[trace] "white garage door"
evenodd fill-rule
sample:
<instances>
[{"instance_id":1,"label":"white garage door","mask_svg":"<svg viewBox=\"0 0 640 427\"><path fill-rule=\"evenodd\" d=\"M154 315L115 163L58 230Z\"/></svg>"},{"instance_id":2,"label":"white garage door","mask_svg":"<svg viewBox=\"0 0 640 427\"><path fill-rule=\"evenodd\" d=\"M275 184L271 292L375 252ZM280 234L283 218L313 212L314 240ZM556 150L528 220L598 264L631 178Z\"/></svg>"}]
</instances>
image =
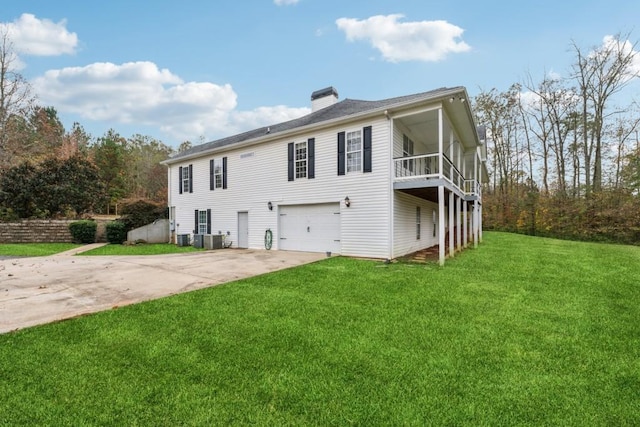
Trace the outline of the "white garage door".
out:
<instances>
[{"instance_id":1,"label":"white garage door","mask_svg":"<svg viewBox=\"0 0 640 427\"><path fill-rule=\"evenodd\" d=\"M279 241L279 249L312 252L330 252L339 254L341 250L340 237L340 203L330 203L328 204L316 204L283 206L279 206L279 228L280 232Z\"/></svg>"}]
</instances>

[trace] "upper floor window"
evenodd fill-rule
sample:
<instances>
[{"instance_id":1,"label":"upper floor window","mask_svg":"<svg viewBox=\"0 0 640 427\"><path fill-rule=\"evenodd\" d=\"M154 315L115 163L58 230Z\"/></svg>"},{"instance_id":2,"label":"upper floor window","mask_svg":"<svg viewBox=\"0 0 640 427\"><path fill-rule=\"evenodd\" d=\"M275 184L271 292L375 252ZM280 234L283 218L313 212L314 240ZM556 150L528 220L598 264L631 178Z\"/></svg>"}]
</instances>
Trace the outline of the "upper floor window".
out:
<instances>
[{"instance_id":1,"label":"upper floor window","mask_svg":"<svg viewBox=\"0 0 640 427\"><path fill-rule=\"evenodd\" d=\"M183 167L179 167L178 173L179 183L179 194L186 193L193 193L193 167L190 163L190 165Z\"/></svg>"},{"instance_id":2,"label":"upper floor window","mask_svg":"<svg viewBox=\"0 0 640 427\"><path fill-rule=\"evenodd\" d=\"M214 163L214 174L215 188L222 188L223 180L223 176L222 159L217 159Z\"/></svg>"},{"instance_id":3,"label":"upper floor window","mask_svg":"<svg viewBox=\"0 0 640 427\"><path fill-rule=\"evenodd\" d=\"M315 138L310 138L306 141L297 143L289 143L287 147L288 155L288 181L293 181L296 179L311 179L315 178Z\"/></svg>"},{"instance_id":4,"label":"upper floor window","mask_svg":"<svg viewBox=\"0 0 640 427\"><path fill-rule=\"evenodd\" d=\"M371 126L367 126L359 130L346 132L342 131L337 134L337 175L344 175L349 172L361 172L365 173L372 172L372 167L373 159L372 155L373 135Z\"/></svg>"},{"instance_id":5,"label":"upper floor window","mask_svg":"<svg viewBox=\"0 0 640 427\"><path fill-rule=\"evenodd\" d=\"M295 179L303 178L307 178L307 142L295 143Z\"/></svg>"},{"instance_id":6,"label":"upper floor window","mask_svg":"<svg viewBox=\"0 0 640 427\"><path fill-rule=\"evenodd\" d=\"M183 190L185 192L190 192L190 181L189 176L190 178L189 169L187 168L183 168L182 172Z\"/></svg>"},{"instance_id":7,"label":"upper floor window","mask_svg":"<svg viewBox=\"0 0 640 427\"><path fill-rule=\"evenodd\" d=\"M210 159L210 190L214 190L219 188L226 189L227 187L227 157L216 159Z\"/></svg>"},{"instance_id":8,"label":"upper floor window","mask_svg":"<svg viewBox=\"0 0 640 427\"><path fill-rule=\"evenodd\" d=\"M362 163L362 143L361 132L359 129L358 131L348 132L346 134L346 148L347 172L357 172L361 171Z\"/></svg>"}]
</instances>

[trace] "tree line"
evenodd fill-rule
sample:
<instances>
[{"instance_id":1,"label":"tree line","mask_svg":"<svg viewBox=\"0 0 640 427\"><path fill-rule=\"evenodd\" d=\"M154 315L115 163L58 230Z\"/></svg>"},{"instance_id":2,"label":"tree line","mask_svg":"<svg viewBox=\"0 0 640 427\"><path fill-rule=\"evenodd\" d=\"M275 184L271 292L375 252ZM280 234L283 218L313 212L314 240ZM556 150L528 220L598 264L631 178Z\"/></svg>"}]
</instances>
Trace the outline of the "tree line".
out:
<instances>
[{"instance_id":1,"label":"tree line","mask_svg":"<svg viewBox=\"0 0 640 427\"><path fill-rule=\"evenodd\" d=\"M574 42L569 43L572 60L566 78L548 74L537 80L530 76L504 90L483 90L472 100L477 123L486 127L490 181L485 184L483 206L485 228L564 238L621 242L638 244L640 240L640 105L628 94L630 86L639 80L640 60L630 33L608 37L601 45L585 49ZM117 206L127 200L141 199L167 206L166 169L158 163L175 153L174 149L151 137L137 134L126 139L113 129L98 137L90 136L78 122L65 130L54 106L39 106L29 84L16 69L16 56L7 33L0 35L0 220L33 217L79 216L86 213L116 213ZM186 140L177 151L189 148L192 144Z\"/></svg>"},{"instance_id":2,"label":"tree line","mask_svg":"<svg viewBox=\"0 0 640 427\"><path fill-rule=\"evenodd\" d=\"M166 168L158 163L175 153L173 148L154 138L138 134L125 138L112 128L102 136L92 137L78 122L65 129L54 106L40 106L28 82L17 70L17 56L7 32L0 34L0 220L35 217L76 217L89 213L115 214L119 204L128 200L146 200L164 206L167 202L167 187ZM179 149L189 148L190 143L185 141Z\"/></svg>"},{"instance_id":3,"label":"tree line","mask_svg":"<svg viewBox=\"0 0 640 427\"><path fill-rule=\"evenodd\" d=\"M630 95L630 85L637 83L640 71L640 55L635 51L636 43L630 41L630 33L607 37L602 45L585 49L571 42L572 63L566 77L548 74L537 80L530 76L502 91L494 89L482 92L473 100L477 123L487 126L488 161L491 176L484 193L484 223L485 228L565 238L640 244L640 145L638 141L640 126L640 111L638 103Z\"/></svg>"}]
</instances>

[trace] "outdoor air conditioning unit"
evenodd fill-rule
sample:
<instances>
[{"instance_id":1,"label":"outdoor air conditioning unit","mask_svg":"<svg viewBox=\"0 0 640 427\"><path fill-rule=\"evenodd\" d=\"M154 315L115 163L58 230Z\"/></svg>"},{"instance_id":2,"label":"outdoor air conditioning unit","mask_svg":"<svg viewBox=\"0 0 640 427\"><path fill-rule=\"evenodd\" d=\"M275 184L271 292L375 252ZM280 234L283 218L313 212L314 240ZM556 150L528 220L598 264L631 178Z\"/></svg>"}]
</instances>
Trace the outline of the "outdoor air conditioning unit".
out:
<instances>
[{"instance_id":1,"label":"outdoor air conditioning unit","mask_svg":"<svg viewBox=\"0 0 640 427\"><path fill-rule=\"evenodd\" d=\"M193 245L195 248L204 248L204 235L202 234L194 234L194 238Z\"/></svg>"},{"instance_id":2,"label":"outdoor air conditioning unit","mask_svg":"<svg viewBox=\"0 0 640 427\"><path fill-rule=\"evenodd\" d=\"M177 237L177 246L189 246L190 244L190 238L189 234L178 234Z\"/></svg>"},{"instance_id":3,"label":"outdoor air conditioning unit","mask_svg":"<svg viewBox=\"0 0 640 427\"><path fill-rule=\"evenodd\" d=\"M209 250L214 249L222 249L223 247L223 236L221 235L204 235L204 248Z\"/></svg>"}]
</instances>

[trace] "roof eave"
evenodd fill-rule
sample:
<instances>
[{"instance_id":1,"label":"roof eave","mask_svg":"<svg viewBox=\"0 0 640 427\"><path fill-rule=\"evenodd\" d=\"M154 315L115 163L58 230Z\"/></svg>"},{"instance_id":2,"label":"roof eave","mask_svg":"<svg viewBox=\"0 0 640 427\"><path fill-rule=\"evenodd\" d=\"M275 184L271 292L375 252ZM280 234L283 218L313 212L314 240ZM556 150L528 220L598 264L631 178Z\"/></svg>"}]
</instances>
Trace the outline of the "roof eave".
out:
<instances>
[{"instance_id":1,"label":"roof eave","mask_svg":"<svg viewBox=\"0 0 640 427\"><path fill-rule=\"evenodd\" d=\"M462 92L466 93L463 87L458 87L439 93L435 96L427 96L420 98L370 110L346 116L343 116L321 122L298 127L276 133L270 134L223 146L215 147L177 158L172 158L165 160L159 163L167 166L224 151L241 148L264 143L284 138L288 136L306 132L311 129L323 129L344 122L344 123L382 114L386 112L390 114L393 110L402 109L423 103L426 101L435 101L439 99L445 99L456 93Z\"/></svg>"}]
</instances>

